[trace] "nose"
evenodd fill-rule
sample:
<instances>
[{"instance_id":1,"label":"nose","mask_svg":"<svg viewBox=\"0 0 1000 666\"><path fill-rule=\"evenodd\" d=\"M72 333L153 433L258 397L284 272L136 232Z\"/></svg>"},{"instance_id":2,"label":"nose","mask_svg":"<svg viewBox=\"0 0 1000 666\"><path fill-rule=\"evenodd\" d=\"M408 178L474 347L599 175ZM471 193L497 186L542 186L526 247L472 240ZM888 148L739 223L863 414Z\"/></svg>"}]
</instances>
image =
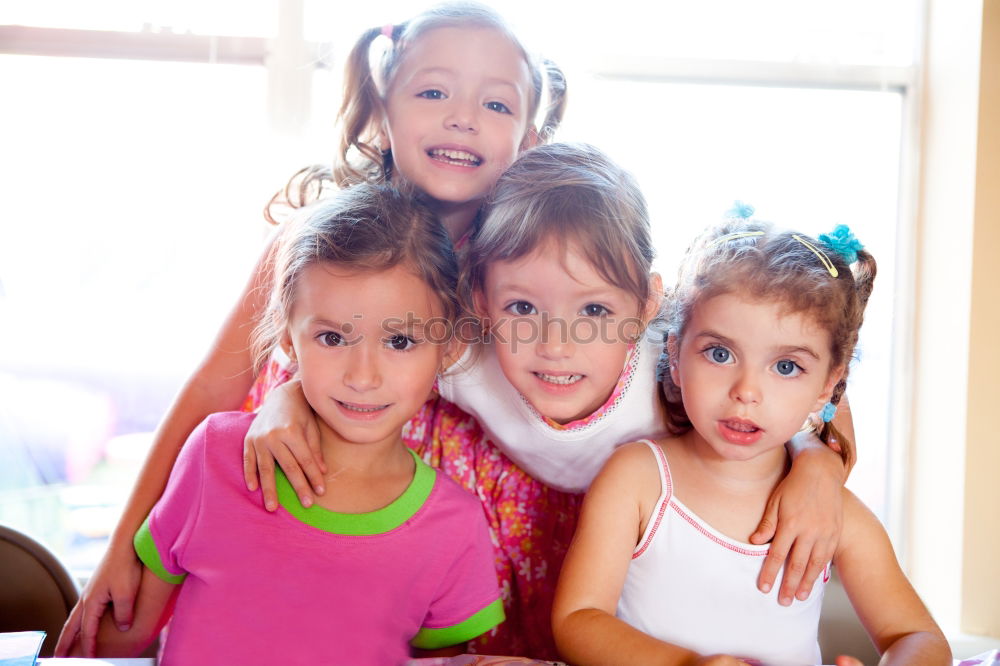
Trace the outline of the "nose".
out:
<instances>
[{"instance_id":1,"label":"nose","mask_svg":"<svg viewBox=\"0 0 1000 666\"><path fill-rule=\"evenodd\" d=\"M465 132L474 133L478 132L478 104L472 99L459 98L452 100L445 118L445 126L449 129Z\"/></svg>"},{"instance_id":2,"label":"nose","mask_svg":"<svg viewBox=\"0 0 1000 666\"><path fill-rule=\"evenodd\" d=\"M539 338L536 348L537 355L548 360L560 360L572 357L575 350L575 344L571 337L571 332L565 320L557 318L551 319L542 316L539 334Z\"/></svg>"},{"instance_id":3,"label":"nose","mask_svg":"<svg viewBox=\"0 0 1000 666\"><path fill-rule=\"evenodd\" d=\"M382 379L376 352L365 341L360 341L347 351L346 367L343 377L344 384L355 391L361 393L378 388L381 384Z\"/></svg>"},{"instance_id":4,"label":"nose","mask_svg":"<svg viewBox=\"0 0 1000 666\"><path fill-rule=\"evenodd\" d=\"M730 394L731 399L738 402L749 405L754 404L759 404L762 398L761 387L756 373L749 371L744 371L737 377L732 386Z\"/></svg>"}]
</instances>

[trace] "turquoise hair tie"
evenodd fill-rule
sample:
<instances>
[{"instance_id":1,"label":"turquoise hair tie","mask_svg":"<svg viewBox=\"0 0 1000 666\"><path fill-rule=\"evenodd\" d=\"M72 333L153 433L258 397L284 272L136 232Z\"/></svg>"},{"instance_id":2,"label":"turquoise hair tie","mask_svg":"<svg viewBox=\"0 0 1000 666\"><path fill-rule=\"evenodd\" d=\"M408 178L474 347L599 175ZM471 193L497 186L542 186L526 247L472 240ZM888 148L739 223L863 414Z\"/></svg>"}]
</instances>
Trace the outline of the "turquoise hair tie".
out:
<instances>
[{"instance_id":1,"label":"turquoise hair tie","mask_svg":"<svg viewBox=\"0 0 1000 666\"><path fill-rule=\"evenodd\" d=\"M755 211L754 207L737 200L734 202L733 207L724 213L725 218L747 219L751 218Z\"/></svg>"},{"instance_id":2,"label":"turquoise hair tie","mask_svg":"<svg viewBox=\"0 0 1000 666\"><path fill-rule=\"evenodd\" d=\"M827 245L844 259L849 266L858 260L858 251L863 249L864 247L845 224L839 224L830 234L819 234L818 239Z\"/></svg>"},{"instance_id":3,"label":"turquoise hair tie","mask_svg":"<svg viewBox=\"0 0 1000 666\"><path fill-rule=\"evenodd\" d=\"M837 407L833 403L828 401L823 407L820 412L820 416L824 423L828 423L834 418L837 411Z\"/></svg>"}]
</instances>

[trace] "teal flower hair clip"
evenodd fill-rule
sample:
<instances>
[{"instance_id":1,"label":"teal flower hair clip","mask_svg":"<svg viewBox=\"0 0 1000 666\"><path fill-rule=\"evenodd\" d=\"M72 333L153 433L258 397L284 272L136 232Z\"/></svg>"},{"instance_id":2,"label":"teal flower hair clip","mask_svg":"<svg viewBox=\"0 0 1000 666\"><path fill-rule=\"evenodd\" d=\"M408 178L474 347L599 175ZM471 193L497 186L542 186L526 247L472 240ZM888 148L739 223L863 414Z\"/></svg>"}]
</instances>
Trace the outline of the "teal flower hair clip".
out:
<instances>
[{"instance_id":1,"label":"teal flower hair clip","mask_svg":"<svg viewBox=\"0 0 1000 666\"><path fill-rule=\"evenodd\" d=\"M819 234L818 239L827 245L844 259L849 266L858 260L858 251L864 247L845 224L841 224L836 226L834 230L828 234Z\"/></svg>"},{"instance_id":2,"label":"teal flower hair clip","mask_svg":"<svg viewBox=\"0 0 1000 666\"><path fill-rule=\"evenodd\" d=\"M751 218L755 211L754 207L737 200L729 210L724 213L725 218L747 219Z\"/></svg>"}]
</instances>

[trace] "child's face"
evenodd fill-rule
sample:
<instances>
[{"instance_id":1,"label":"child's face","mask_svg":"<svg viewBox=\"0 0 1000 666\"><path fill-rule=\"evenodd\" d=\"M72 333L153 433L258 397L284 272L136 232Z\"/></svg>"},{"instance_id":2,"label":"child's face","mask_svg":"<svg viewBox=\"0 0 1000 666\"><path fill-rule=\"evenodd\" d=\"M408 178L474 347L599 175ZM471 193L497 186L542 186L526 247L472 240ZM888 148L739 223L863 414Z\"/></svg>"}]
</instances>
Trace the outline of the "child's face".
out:
<instances>
[{"instance_id":1,"label":"child's face","mask_svg":"<svg viewBox=\"0 0 1000 666\"><path fill-rule=\"evenodd\" d=\"M533 93L528 65L517 47L499 31L486 28L438 28L423 34L407 47L387 94L384 134L392 151L395 166L405 178L438 202L458 204L481 201L527 141L529 125L528 113Z\"/></svg>"},{"instance_id":2,"label":"child's face","mask_svg":"<svg viewBox=\"0 0 1000 666\"><path fill-rule=\"evenodd\" d=\"M739 294L728 293L711 298L694 306L678 350L675 339L671 337L671 376L680 388L685 409L696 431L712 450L723 459L745 460L782 446L803 424L809 413L818 410L828 399L842 371L830 368L830 334L805 313L786 313L782 304L749 299Z\"/></svg>"},{"instance_id":3,"label":"child's face","mask_svg":"<svg viewBox=\"0 0 1000 666\"><path fill-rule=\"evenodd\" d=\"M297 361L305 397L324 423L344 440L359 443L398 441L401 428L428 398L446 346L430 342L422 324L442 315L439 300L423 281L401 265L387 271L356 271L323 262L306 267L297 286L283 345Z\"/></svg>"},{"instance_id":4,"label":"child's face","mask_svg":"<svg viewBox=\"0 0 1000 666\"><path fill-rule=\"evenodd\" d=\"M562 424L591 415L608 399L622 372L630 341L643 331L640 317L648 319L650 312L643 312L634 295L606 281L571 243L561 261L561 250L551 242L519 260L495 262L488 267L482 292L477 293L477 307L489 322L499 363L507 379L542 415Z\"/></svg>"}]
</instances>

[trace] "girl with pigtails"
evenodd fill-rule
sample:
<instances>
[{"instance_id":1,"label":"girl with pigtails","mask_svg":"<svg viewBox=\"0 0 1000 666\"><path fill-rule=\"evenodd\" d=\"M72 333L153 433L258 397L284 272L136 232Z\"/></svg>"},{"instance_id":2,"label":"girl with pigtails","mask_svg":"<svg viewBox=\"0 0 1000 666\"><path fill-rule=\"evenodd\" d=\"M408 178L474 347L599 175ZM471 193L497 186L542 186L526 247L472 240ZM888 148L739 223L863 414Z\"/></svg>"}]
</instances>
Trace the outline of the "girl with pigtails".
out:
<instances>
[{"instance_id":1,"label":"girl with pigtails","mask_svg":"<svg viewBox=\"0 0 1000 666\"><path fill-rule=\"evenodd\" d=\"M662 383L666 419L676 434L668 438L638 441L617 449L591 486L583 505L578 532L563 565L553 616L554 635L564 657L576 664L645 663L670 664L823 664L816 636L829 565L836 566L853 606L882 656L881 664L950 665L948 643L900 569L887 536L877 518L849 491L843 490L844 524L840 540L818 588L809 599L784 607L746 584L768 548L748 542L773 489L788 472L785 441L802 428L811 427L810 414L818 411L825 422L819 436L832 436L830 421L841 397L877 264L844 225L819 239L740 217L699 236L687 252L666 309L667 346ZM859 666L856 658L839 655L837 666Z\"/></svg>"}]
</instances>

